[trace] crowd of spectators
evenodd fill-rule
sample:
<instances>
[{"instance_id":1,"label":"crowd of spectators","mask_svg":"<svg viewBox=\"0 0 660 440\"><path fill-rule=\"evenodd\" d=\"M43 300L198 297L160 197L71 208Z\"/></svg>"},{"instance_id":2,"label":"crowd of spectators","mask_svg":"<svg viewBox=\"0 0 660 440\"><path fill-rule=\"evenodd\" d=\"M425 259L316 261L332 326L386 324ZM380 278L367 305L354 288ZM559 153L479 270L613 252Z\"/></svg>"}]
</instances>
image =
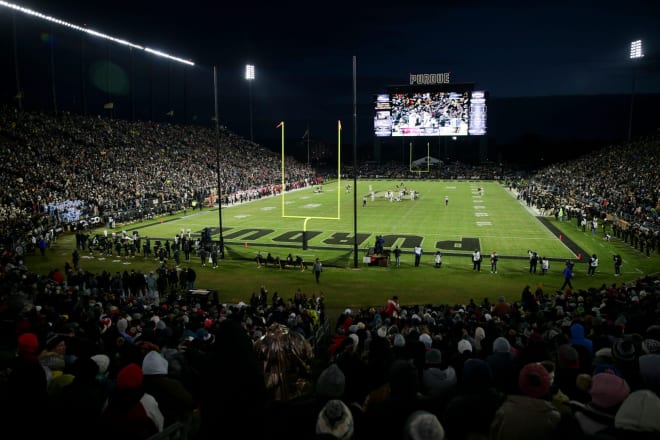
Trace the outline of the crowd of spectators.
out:
<instances>
[{"instance_id":1,"label":"crowd of spectators","mask_svg":"<svg viewBox=\"0 0 660 440\"><path fill-rule=\"evenodd\" d=\"M615 235L647 254L660 254L660 137L653 136L623 145L614 145L579 158L551 165L537 172L517 188L521 198L529 205L548 215L562 215L566 221L575 221L578 228L583 228L583 223L590 224L595 217L598 227L610 227Z\"/></svg>"},{"instance_id":2,"label":"crowd of spectators","mask_svg":"<svg viewBox=\"0 0 660 440\"><path fill-rule=\"evenodd\" d=\"M108 274L65 277L57 272L41 278L5 254L1 310L0 400L7 416L6 427L19 429L30 438L42 435L81 435L95 428L97 438L148 438L179 422L189 439L216 438L219 432L256 438L385 438L396 433L431 430L437 436L409 438L517 438L652 439L660 435L660 279L653 275L625 283L547 293L539 284L532 294L528 286L519 294L458 304L401 304L396 296L380 306L344 310L339 316L326 317L323 298L298 291L282 295L263 286L243 303L225 304L187 294L174 286L156 302L145 287L122 277ZM325 331L332 338L318 339Z\"/></svg>"},{"instance_id":3,"label":"crowd of spectators","mask_svg":"<svg viewBox=\"0 0 660 440\"><path fill-rule=\"evenodd\" d=\"M0 151L4 159L0 167L0 228L3 232L3 243L40 226L58 228L80 219L117 217L128 211L136 211L145 217L154 209L188 209L202 206L207 200L217 202L217 188L220 181L222 203L227 205L282 192L282 156L224 129L218 131L208 128L89 117L63 112L56 116L41 113L21 112L7 106L0 108ZM285 190L317 184L317 176L312 168L286 156Z\"/></svg>"},{"instance_id":4,"label":"crowd of spectators","mask_svg":"<svg viewBox=\"0 0 660 440\"><path fill-rule=\"evenodd\" d=\"M43 276L30 271L15 250L5 249L1 261L0 397L7 428L29 437L70 435L77 439L93 431L96 438L148 438L179 422L190 439L243 436L247 438L518 438L651 439L660 436L660 284L656 274L625 283L553 292L524 288L525 298L512 293L492 303L487 298L462 304L401 304L395 296L384 305L344 311L337 317L325 317L324 300L304 292L270 293L265 285L240 304L223 304L186 295L190 284L165 283L157 296L150 295L149 274L93 274L73 268ZM137 206L146 194L163 199L199 196L215 186L213 133L186 128L77 117L13 114L4 110L1 123L6 159L3 170L3 229L24 228L34 217L52 219L48 205L80 199L82 209L99 215L104 206ZM658 139L648 139L540 171L518 189L534 205L539 197L550 197L552 206L593 208L658 233ZM279 166L272 154L226 133L225 154L237 164L222 170L227 195L276 183ZM291 182L305 182L316 175L301 165ZM328 327L332 338L324 344L317 336ZM168 280L170 272L164 268L155 276ZM142 275L147 284L129 281Z\"/></svg>"}]
</instances>

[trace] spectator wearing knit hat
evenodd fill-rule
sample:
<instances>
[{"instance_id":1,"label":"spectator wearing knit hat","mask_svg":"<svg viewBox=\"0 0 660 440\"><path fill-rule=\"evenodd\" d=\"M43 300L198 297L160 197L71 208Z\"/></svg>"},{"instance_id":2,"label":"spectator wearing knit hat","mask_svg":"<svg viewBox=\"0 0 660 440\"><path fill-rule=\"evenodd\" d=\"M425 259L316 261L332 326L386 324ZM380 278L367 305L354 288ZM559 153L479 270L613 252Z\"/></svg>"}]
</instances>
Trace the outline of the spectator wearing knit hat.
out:
<instances>
[{"instance_id":1,"label":"spectator wearing knit hat","mask_svg":"<svg viewBox=\"0 0 660 440\"><path fill-rule=\"evenodd\" d=\"M273 402L265 413L266 417L265 423L268 428L268 438L310 438L311 434L315 432L320 420L322 433L330 439L332 433L337 434L344 431L330 418L321 419L320 416L326 404L334 399L348 403L344 397L346 382L345 375L336 363L331 363L321 372L316 381L315 392L286 401ZM345 415L353 420L354 412L352 406ZM339 411L336 416L340 416Z\"/></svg>"},{"instance_id":2,"label":"spectator wearing knit hat","mask_svg":"<svg viewBox=\"0 0 660 440\"><path fill-rule=\"evenodd\" d=\"M646 338L648 339L643 340L641 345L642 351L646 354L660 354L660 341L650 338Z\"/></svg>"},{"instance_id":3,"label":"spectator wearing knit hat","mask_svg":"<svg viewBox=\"0 0 660 440\"><path fill-rule=\"evenodd\" d=\"M332 363L321 372L316 382L316 394L324 399L333 398L341 399L344 394L346 383L345 375L336 363Z\"/></svg>"},{"instance_id":4,"label":"spectator wearing knit hat","mask_svg":"<svg viewBox=\"0 0 660 440\"><path fill-rule=\"evenodd\" d=\"M459 381L459 392L448 402L441 416L441 421L448 439L487 438L494 415L503 402L505 396L497 391L494 387L492 372L485 361L473 358L466 361L463 367L464 370Z\"/></svg>"},{"instance_id":5,"label":"spectator wearing knit hat","mask_svg":"<svg viewBox=\"0 0 660 440\"><path fill-rule=\"evenodd\" d=\"M48 388L49 395L54 396L60 392L62 388L70 384L74 380L74 376L67 367L65 356L67 348L65 338L58 334L51 334L47 339L44 349L39 356L39 360L42 365L47 368L50 373L50 378Z\"/></svg>"},{"instance_id":6,"label":"spectator wearing knit hat","mask_svg":"<svg viewBox=\"0 0 660 440\"><path fill-rule=\"evenodd\" d=\"M144 392L143 383L143 371L139 365L132 363L122 368L117 374L116 383L116 388L110 397L106 408L101 416L100 428L98 434L102 439L113 440L118 438L145 439L163 430L164 418L154 397Z\"/></svg>"},{"instance_id":7,"label":"spectator wearing knit hat","mask_svg":"<svg viewBox=\"0 0 660 440\"><path fill-rule=\"evenodd\" d=\"M222 432L241 433L242 438L263 438L266 426L255 422L255 414L264 414L267 397L263 364L258 361L254 344L239 322L233 319L226 319L219 323L215 332L215 342L208 353L192 365L199 372L200 390L201 438L213 438Z\"/></svg>"},{"instance_id":8,"label":"spectator wearing knit hat","mask_svg":"<svg viewBox=\"0 0 660 440\"><path fill-rule=\"evenodd\" d=\"M437 401L442 401L443 405L446 400L452 397L455 391L457 383L457 376L454 368L447 363L443 361L443 357L442 352L438 349L434 348L425 353L425 367L422 373L422 392L426 395Z\"/></svg>"},{"instance_id":9,"label":"spectator wearing knit hat","mask_svg":"<svg viewBox=\"0 0 660 440\"><path fill-rule=\"evenodd\" d=\"M473 347L469 340L465 339L460 339L456 345L456 352L453 356L450 361L451 365L457 373L459 385L460 384L462 375L464 370L464 364L470 359L475 358L473 351Z\"/></svg>"},{"instance_id":10,"label":"spectator wearing knit hat","mask_svg":"<svg viewBox=\"0 0 660 440\"><path fill-rule=\"evenodd\" d=\"M328 401L319 413L316 425L316 434L321 438L344 440L349 440L353 438L354 432L354 422L352 414L348 407L340 400L335 399Z\"/></svg>"},{"instance_id":11,"label":"spectator wearing knit hat","mask_svg":"<svg viewBox=\"0 0 660 440\"><path fill-rule=\"evenodd\" d=\"M530 397L543 399L548 397L551 384L551 378L546 368L541 363L527 363L520 371L518 379L518 387L521 393Z\"/></svg>"},{"instance_id":12,"label":"spectator wearing knit hat","mask_svg":"<svg viewBox=\"0 0 660 440\"><path fill-rule=\"evenodd\" d=\"M408 415L417 410L422 409L425 402L421 397L419 378L417 370L411 363L405 360L396 360L391 366L388 379L389 393L382 396L380 400L370 400L365 402L365 410L362 422L362 428L356 436L360 438L391 438L394 433L402 433Z\"/></svg>"},{"instance_id":13,"label":"spectator wearing knit hat","mask_svg":"<svg viewBox=\"0 0 660 440\"><path fill-rule=\"evenodd\" d=\"M512 353L509 341L503 337L499 337L494 340L493 344L492 354L485 359L493 374L495 385L498 390L506 394L514 393L518 390L517 383L519 367L517 361Z\"/></svg>"},{"instance_id":14,"label":"spectator wearing knit hat","mask_svg":"<svg viewBox=\"0 0 660 440\"><path fill-rule=\"evenodd\" d=\"M509 395L497 411L490 429L490 439L497 439L530 438L543 439L554 438L558 433L558 427L562 419L561 414L547 399L550 390L551 380L549 373L541 363L528 363L521 369L518 382L520 393Z\"/></svg>"},{"instance_id":15,"label":"spectator wearing knit hat","mask_svg":"<svg viewBox=\"0 0 660 440\"><path fill-rule=\"evenodd\" d=\"M99 424L101 415L109 395L107 389L96 378L99 371L99 365L89 357L77 357L72 366L72 370L75 377L71 383L63 387L57 396L51 397L51 409L49 414L53 423L48 433L54 436L58 433L69 438L86 438L91 430L95 429Z\"/></svg>"},{"instance_id":16,"label":"spectator wearing knit hat","mask_svg":"<svg viewBox=\"0 0 660 440\"><path fill-rule=\"evenodd\" d=\"M196 404L192 394L188 391L180 381L168 375L168 361L157 351L151 351L144 357L142 365L144 391L155 398L164 417L164 426L168 426L173 423L178 421L186 425L190 425Z\"/></svg>"},{"instance_id":17,"label":"spectator wearing knit hat","mask_svg":"<svg viewBox=\"0 0 660 440\"><path fill-rule=\"evenodd\" d=\"M590 398L586 391L578 387L576 380L579 375L584 372L581 368L579 353L571 344L563 344L558 347L556 365L557 367L555 372L554 383L559 390L571 400L578 401L584 403L588 402Z\"/></svg>"},{"instance_id":18,"label":"spectator wearing knit hat","mask_svg":"<svg viewBox=\"0 0 660 440\"><path fill-rule=\"evenodd\" d=\"M639 366L639 374L641 379L641 383L643 387L652 391L660 396L660 354L644 354L638 358Z\"/></svg>"},{"instance_id":19,"label":"spectator wearing knit hat","mask_svg":"<svg viewBox=\"0 0 660 440\"><path fill-rule=\"evenodd\" d=\"M569 402L575 418L584 434L589 436L594 435L606 429L611 429L614 427L615 415L621 404L628 396L630 392L630 388L624 379L616 375L610 370L596 374L591 378L589 392L591 400L585 404L578 402Z\"/></svg>"},{"instance_id":20,"label":"spectator wearing knit hat","mask_svg":"<svg viewBox=\"0 0 660 440\"><path fill-rule=\"evenodd\" d=\"M441 423L435 415L426 411L416 411L408 417L404 429L403 440L445 440L445 433Z\"/></svg>"},{"instance_id":21,"label":"spectator wearing knit hat","mask_svg":"<svg viewBox=\"0 0 660 440\"><path fill-rule=\"evenodd\" d=\"M117 320L116 327L119 334L124 340L127 343L134 344L134 339L132 335L128 333L129 322L126 318L122 317Z\"/></svg>"},{"instance_id":22,"label":"spectator wearing knit hat","mask_svg":"<svg viewBox=\"0 0 660 440\"><path fill-rule=\"evenodd\" d=\"M10 372L7 378L6 392L0 393L0 401L6 412L3 413L4 427L12 432L19 432L27 438L37 438L44 433L42 423L35 423L34 414L47 414L48 397L47 392L47 372L37 358L39 352L40 344L37 335L33 333L24 333L18 336L16 357L10 362Z\"/></svg>"},{"instance_id":23,"label":"spectator wearing knit hat","mask_svg":"<svg viewBox=\"0 0 660 440\"><path fill-rule=\"evenodd\" d=\"M372 390L376 389L387 382L388 372L389 367L393 361L394 357L390 343L387 337L387 329L384 325L372 332L367 355L367 374L368 388Z\"/></svg>"},{"instance_id":24,"label":"spectator wearing knit hat","mask_svg":"<svg viewBox=\"0 0 660 440\"><path fill-rule=\"evenodd\" d=\"M630 337L623 337L615 340L612 346L612 355L615 368L617 369L626 380L630 386L632 390L643 388L639 374L639 368L637 348Z\"/></svg>"},{"instance_id":25,"label":"spectator wearing knit hat","mask_svg":"<svg viewBox=\"0 0 660 440\"><path fill-rule=\"evenodd\" d=\"M499 296L497 303L493 306L492 313L493 316L497 316L501 318L507 317L511 315L511 305L506 300L505 296Z\"/></svg>"},{"instance_id":26,"label":"spectator wearing knit hat","mask_svg":"<svg viewBox=\"0 0 660 440\"><path fill-rule=\"evenodd\" d=\"M614 418L614 426L599 432L598 438L609 439L642 440L656 440L660 435L660 403L660 398L650 390L642 389L631 392L618 409Z\"/></svg>"}]
</instances>

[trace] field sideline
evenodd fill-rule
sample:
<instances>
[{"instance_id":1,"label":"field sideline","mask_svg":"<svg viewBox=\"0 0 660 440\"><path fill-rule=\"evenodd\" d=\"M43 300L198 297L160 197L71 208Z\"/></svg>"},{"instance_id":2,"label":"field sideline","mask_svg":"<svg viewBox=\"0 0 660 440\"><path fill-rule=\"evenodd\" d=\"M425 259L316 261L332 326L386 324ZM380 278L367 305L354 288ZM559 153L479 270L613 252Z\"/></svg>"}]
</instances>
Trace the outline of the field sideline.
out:
<instances>
[{"instance_id":1,"label":"field sideline","mask_svg":"<svg viewBox=\"0 0 660 440\"><path fill-rule=\"evenodd\" d=\"M478 181L376 180L359 181L356 190L351 179L326 183L321 190L308 188L223 208L221 213L226 253L217 270L202 266L197 256L181 265L194 267L198 275L197 287L219 290L221 302L244 302L263 285L288 299L298 288L310 295L324 294L329 308L357 307L383 304L388 297L396 293L404 303L465 303L471 298L495 298L502 294L517 301L524 286L541 284L550 293L562 285L561 271L565 260L583 256L576 266L575 288L582 289L633 280L642 275L657 272L658 255L645 256L616 239L606 243L601 234L582 233L573 222L558 222L553 218L540 218L516 199L515 194L499 183ZM218 209L204 209L122 226L114 232L138 230L139 236L170 241L183 230L196 238L204 228L211 228L214 241L220 237ZM81 268L92 271L155 270L161 263L141 257L104 257L98 254L82 253ZM287 254L300 255L309 263L318 256L326 266L317 286L310 272L289 269L257 268L254 258L258 252L284 258ZM76 246L73 235L60 236L45 257L27 256L26 263L31 270L44 274L56 267L62 269ZM368 266L362 259L379 234L385 238L385 250L398 245L403 251L401 268ZM550 274L529 274L528 253L529 248L551 259ZM397 192L404 187L420 194L416 200L389 201L385 196L388 190ZM583 255L599 254L601 264L595 276L587 278ZM471 256L476 247L485 255L480 274L472 270ZM624 257L622 277L614 278L612 256L617 253ZM412 248L419 243L424 250L421 267L414 267ZM498 273L490 274L489 254L494 250L499 254ZM444 255L442 268L434 268L433 256L437 249ZM302 247L303 230L307 237L307 250ZM353 252L357 240L358 255ZM376 195L372 200L370 186ZM104 232L101 227L92 234Z\"/></svg>"}]
</instances>

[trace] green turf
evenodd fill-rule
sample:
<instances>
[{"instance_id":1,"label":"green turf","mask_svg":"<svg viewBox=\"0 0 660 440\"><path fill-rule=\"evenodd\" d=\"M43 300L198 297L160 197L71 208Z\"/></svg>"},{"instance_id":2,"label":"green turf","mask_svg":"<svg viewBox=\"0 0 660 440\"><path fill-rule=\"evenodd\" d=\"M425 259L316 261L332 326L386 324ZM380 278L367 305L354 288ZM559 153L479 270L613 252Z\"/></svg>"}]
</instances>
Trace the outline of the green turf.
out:
<instances>
[{"instance_id":1,"label":"green turf","mask_svg":"<svg viewBox=\"0 0 660 440\"><path fill-rule=\"evenodd\" d=\"M542 284L546 291L555 291L562 285L563 260L577 257L566 245L566 240L571 239L588 254L598 253L601 263L596 276L587 278L585 264L576 265L575 288L587 288L633 280L641 275L658 272L658 256L653 255L649 258L616 239L606 242L600 234L583 233L572 223L551 222L561 231L562 239L546 227L504 187L496 182L389 180L358 181L357 191L346 192L345 186L353 183L352 179L327 183L320 194L310 188L222 209L223 236L228 251L219 268L203 267L197 257L183 264L195 267L198 274L197 287L219 290L221 302L247 301L262 285L289 299L298 288L310 295L323 293L330 310L384 304L388 297L397 294L404 304L465 303L471 298L506 296L517 301L524 286ZM118 227L115 231L138 229L140 236L171 240L182 228L197 237L204 227L213 227L214 239L218 238L218 209L206 209ZM309 263L318 256L326 265L318 286L310 271L303 272L291 269L258 268L253 260L258 251L283 258L289 253L302 256ZM98 253L92 256L83 253L81 267L92 272L135 270L149 271L158 267L158 261L141 257L99 259ZM66 260L70 261L75 242L72 235L62 235L45 256L27 256L26 263L30 269L44 274L55 267L62 269ZM387 237L386 249L397 245L403 249L401 268L369 266L362 261L366 250L374 245L377 234ZM527 256L528 248L551 258L550 274L529 274ZM401 184L420 193L418 200L388 201L383 194ZM472 271L471 255L475 243L485 256L481 273ZM624 256L623 277L614 278L611 258L616 252ZM419 241L424 249L421 267L414 267L412 248ZM488 256L494 249L500 256L497 274L491 274ZM433 255L437 248L443 253L443 266L439 269L433 267ZM376 201L368 199L366 207L362 208L362 196L369 194L369 184L376 194ZM357 259L354 252L355 217L359 237ZM309 236L308 249L302 249L302 230ZM449 205L445 206L444 197L449 196Z\"/></svg>"}]
</instances>

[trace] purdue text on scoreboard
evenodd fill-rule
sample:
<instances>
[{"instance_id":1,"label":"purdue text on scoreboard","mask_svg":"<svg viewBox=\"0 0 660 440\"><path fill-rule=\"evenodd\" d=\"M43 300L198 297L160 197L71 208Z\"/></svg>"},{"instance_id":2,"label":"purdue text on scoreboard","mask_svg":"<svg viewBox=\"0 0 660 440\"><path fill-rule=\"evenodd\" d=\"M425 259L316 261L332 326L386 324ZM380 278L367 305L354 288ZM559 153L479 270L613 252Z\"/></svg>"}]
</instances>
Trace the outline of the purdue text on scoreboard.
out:
<instances>
[{"instance_id":1,"label":"purdue text on scoreboard","mask_svg":"<svg viewBox=\"0 0 660 440\"><path fill-rule=\"evenodd\" d=\"M409 80L411 85L422 85L445 84L449 84L450 71L445 73L421 74L410 74Z\"/></svg>"}]
</instances>

